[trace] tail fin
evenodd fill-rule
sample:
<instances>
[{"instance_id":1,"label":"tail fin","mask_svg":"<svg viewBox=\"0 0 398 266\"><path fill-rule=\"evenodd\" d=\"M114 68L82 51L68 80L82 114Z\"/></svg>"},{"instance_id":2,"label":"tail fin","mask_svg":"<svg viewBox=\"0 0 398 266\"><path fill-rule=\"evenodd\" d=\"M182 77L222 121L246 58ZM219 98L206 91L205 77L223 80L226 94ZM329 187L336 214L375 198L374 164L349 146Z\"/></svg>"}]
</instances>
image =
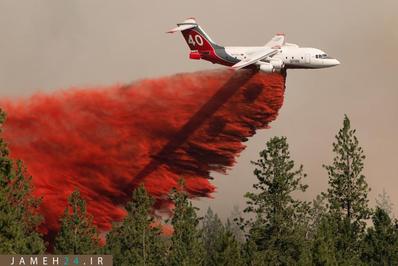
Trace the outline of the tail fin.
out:
<instances>
[{"instance_id":1,"label":"tail fin","mask_svg":"<svg viewBox=\"0 0 398 266\"><path fill-rule=\"evenodd\" d=\"M171 29L168 33L172 33L180 31L184 37L191 51L208 51L220 47L211 40L211 39L203 30L197 23L194 18L189 18L182 22L183 23L178 23L176 28Z\"/></svg>"}]
</instances>

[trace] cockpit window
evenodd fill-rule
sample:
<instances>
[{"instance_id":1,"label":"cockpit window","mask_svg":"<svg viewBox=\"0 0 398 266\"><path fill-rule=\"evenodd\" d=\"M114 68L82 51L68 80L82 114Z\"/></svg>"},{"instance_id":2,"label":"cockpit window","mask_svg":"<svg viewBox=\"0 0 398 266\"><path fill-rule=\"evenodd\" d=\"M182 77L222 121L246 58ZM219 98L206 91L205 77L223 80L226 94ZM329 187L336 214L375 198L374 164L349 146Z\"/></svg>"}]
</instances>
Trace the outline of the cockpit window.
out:
<instances>
[{"instance_id":1,"label":"cockpit window","mask_svg":"<svg viewBox=\"0 0 398 266\"><path fill-rule=\"evenodd\" d=\"M327 59L331 58L326 54L319 54L321 55L316 55L316 58Z\"/></svg>"}]
</instances>

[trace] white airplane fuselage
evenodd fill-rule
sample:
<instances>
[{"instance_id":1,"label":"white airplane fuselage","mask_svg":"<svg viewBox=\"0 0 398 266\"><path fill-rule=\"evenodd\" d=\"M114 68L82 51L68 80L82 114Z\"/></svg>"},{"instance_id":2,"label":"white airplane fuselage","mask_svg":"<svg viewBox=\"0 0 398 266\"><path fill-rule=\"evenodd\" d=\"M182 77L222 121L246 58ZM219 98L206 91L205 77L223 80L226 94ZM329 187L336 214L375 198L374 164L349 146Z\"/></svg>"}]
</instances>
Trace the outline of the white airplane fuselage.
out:
<instances>
[{"instance_id":1,"label":"white airplane fuselage","mask_svg":"<svg viewBox=\"0 0 398 266\"><path fill-rule=\"evenodd\" d=\"M319 49L313 48L304 47L300 47L294 44L286 44L280 48L278 53L271 58L259 61L259 63L263 62L267 62L269 61L272 65L272 62L281 61L283 64L283 68L288 69L312 69L332 67L340 64L339 61L326 55L326 53ZM225 47L225 52L231 56L239 60L243 60L252 53L265 48L263 47ZM274 70L279 71L278 66Z\"/></svg>"},{"instance_id":2,"label":"white airplane fuselage","mask_svg":"<svg viewBox=\"0 0 398 266\"><path fill-rule=\"evenodd\" d=\"M288 69L312 69L332 67L340 64L339 60L329 57L324 51L314 48L308 48L300 47L295 44L285 43L285 36L282 34L276 34L268 43L263 46L251 47L226 47L218 45L212 40L196 22L194 18L190 18L181 23L177 24L177 27L169 31L169 33L180 31L188 45L191 51L189 55L190 59L198 60L202 59L214 63L229 66L235 69L248 68L256 68L265 72L278 72Z\"/></svg>"}]
</instances>

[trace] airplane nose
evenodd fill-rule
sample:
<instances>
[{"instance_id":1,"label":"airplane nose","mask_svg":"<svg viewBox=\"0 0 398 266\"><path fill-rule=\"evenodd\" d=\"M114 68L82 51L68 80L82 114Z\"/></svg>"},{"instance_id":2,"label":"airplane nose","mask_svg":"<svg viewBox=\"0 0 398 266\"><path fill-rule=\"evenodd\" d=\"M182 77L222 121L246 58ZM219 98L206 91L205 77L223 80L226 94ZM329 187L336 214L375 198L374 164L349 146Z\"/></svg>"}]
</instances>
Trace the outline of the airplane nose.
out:
<instances>
[{"instance_id":1,"label":"airplane nose","mask_svg":"<svg viewBox=\"0 0 398 266\"><path fill-rule=\"evenodd\" d=\"M332 59L330 63L330 66L335 66L340 65L340 62L336 59Z\"/></svg>"},{"instance_id":2,"label":"airplane nose","mask_svg":"<svg viewBox=\"0 0 398 266\"><path fill-rule=\"evenodd\" d=\"M336 59L327 59L325 62L325 66L327 67L331 67L335 66L340 65L340 62Z\"/></svg>"}]
</instances>

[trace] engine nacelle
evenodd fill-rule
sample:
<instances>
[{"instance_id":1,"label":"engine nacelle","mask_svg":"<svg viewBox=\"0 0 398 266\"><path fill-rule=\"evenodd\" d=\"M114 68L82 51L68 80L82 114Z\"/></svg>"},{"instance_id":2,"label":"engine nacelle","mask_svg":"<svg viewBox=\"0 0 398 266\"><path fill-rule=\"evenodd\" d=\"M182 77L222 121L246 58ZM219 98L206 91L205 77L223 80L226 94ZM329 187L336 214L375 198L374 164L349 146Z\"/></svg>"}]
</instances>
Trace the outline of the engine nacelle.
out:
<instances>
[{"instance_id":1,"label":"engine nacelle","mask_svg":"<svg viewBox=\"0 0 398 266\"><path fill-rule=\"evenodd\" d=\"M200 60L201 58L201 54L200 56L199 52L195 51L194 52L190 52L189 57L191 59L196 60Z\"/></svg>"},{"instance_id":2,"label":"engine nacelle","mask_svg":"<svg viewBox=\"0 0 398 266\"><path fill-rule=\"evenodd\" d=\"M274 68L272 64L268 63L261 63L259 67L260 71L267 72L265 73L270 73L274 72Z\"/></svg>"},{"instance_id":3,"label":"engine nacelle","mask_svg":"<svg viewBox=\"0 0 398 266\"><path fill-rule=\"evenodd\" d=\"M281 60L283 59L277 58L273 59L271 59L270 64L273 64L271 65L275 68L274 69L279 71L280 70L283 68L284 68L284 62Z\"/></svg>"}]
</instances>

